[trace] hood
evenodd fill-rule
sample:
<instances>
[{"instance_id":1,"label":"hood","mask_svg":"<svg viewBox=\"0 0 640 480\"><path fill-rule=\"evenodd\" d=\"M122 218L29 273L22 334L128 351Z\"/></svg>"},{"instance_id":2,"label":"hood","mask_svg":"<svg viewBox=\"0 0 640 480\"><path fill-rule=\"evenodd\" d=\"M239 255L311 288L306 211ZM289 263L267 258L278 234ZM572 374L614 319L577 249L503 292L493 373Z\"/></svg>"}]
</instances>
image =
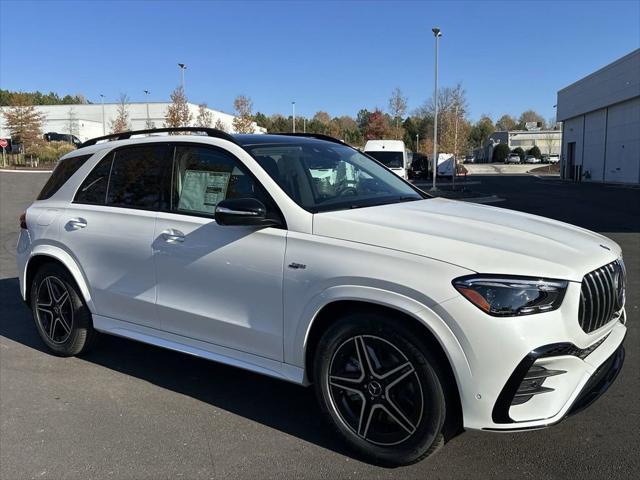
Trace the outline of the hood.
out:
<instances>
[{"instance_id":1,"label":"hood","mask_svg":"<svg viewBox=\"0 0 640 480\"><path fill-rule=\"evenodd\" d=\"M439 198L349 210L314 214L313 229L314 234L402 251L431 258L453 264L481 273L508 274L581 281L584 274L618 258L621 253L620 247L610 239L579 227L542 217L497 207Z\"/></svg>"}]
</instances>

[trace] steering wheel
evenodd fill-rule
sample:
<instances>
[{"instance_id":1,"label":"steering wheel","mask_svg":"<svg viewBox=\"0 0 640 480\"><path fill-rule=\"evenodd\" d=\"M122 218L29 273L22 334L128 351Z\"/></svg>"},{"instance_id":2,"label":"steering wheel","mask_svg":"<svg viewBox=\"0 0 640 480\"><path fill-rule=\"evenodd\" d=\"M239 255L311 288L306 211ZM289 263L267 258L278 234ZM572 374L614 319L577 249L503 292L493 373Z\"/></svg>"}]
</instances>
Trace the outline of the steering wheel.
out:
<instances>
[{"instance_id":1,"label":"steering wheel","mask_svg":"<svg viewBox=\"0 0 640 480\"><path fill-rule=\"evenodd\" d=\"M340 188L337 193L337 196L356 196L358 193L356 188L352 186L347 186Z\"/></svg>"}]
</instances>

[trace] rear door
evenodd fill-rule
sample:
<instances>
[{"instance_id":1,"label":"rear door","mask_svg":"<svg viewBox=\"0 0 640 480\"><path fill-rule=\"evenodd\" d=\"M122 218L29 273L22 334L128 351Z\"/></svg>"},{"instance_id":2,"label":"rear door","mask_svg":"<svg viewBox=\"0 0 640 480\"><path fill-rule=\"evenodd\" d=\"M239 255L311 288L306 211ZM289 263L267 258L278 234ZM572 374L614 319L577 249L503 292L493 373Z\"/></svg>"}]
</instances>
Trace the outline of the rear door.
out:
<instances>
[{"instance_id":1,"label":"rear door","mask_svg":"<svg viewBox=\"0 0 640 480\"><path fill-rule=\"evenodd\" d=\"M157 211L167 207L169 200L169 181L171 173L171 150L165 143L133 146L117 149L101 160L80 186L72 203L65 212L60 237L84 272L87 279L97 314L150 327L158 327L155 305L156 295L155 273L152 255L152 245Z\"/></svg>"}]
</instances>

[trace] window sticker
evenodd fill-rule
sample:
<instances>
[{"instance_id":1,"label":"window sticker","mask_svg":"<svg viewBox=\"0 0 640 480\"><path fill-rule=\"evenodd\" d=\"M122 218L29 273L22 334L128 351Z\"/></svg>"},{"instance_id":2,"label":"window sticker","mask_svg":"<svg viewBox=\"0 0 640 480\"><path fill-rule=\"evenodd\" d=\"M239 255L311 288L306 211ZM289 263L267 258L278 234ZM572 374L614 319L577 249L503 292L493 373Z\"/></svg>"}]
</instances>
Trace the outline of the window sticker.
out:
<instances>
[{"instance_id":1,"label":"window sticker","mask_svg":"<svg viewBox=\"0 0 640 480\"><path fill-rule=\"evenodd\" d=\"M231 172L217 172L193 170L186 170L184 176L182 189L179 200L178 209L208 213L214 214L216 205L221 201L225 199L227 192L231 175Z\"/></svg>"}]
</instances>

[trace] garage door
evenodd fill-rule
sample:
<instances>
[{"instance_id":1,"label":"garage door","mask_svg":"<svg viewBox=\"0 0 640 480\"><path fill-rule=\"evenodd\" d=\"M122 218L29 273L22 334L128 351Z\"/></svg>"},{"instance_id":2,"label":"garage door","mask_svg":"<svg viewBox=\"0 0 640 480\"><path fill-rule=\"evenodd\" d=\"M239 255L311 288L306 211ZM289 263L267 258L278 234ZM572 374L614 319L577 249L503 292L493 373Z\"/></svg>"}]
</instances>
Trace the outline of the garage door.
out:
<instances>
[{"instance_id":1,"label":"garage door","mask_svg":"<svg viewBox=\"0 0 640 480\"><path fill-rule=\"evenodd\" d=\"M623 103L609 107L607 126L606 163L605 168L605 182L632 183L640 183L640 97Z\"/></svg>"}]
</instances>

